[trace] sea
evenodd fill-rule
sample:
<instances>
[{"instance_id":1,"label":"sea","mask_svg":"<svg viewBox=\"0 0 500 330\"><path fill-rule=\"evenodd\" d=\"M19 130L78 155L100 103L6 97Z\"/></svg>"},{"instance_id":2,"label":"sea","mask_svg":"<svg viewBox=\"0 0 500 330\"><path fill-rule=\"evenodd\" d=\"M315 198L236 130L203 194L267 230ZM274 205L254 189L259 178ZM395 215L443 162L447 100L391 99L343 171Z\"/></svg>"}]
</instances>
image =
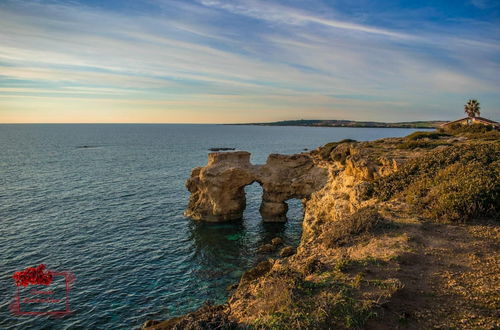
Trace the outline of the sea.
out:
<instances>
[{"instance_id":1,"label":"sea","mask_svg":"<svg viewBox=\"0 0 500 330\"><path fill-rule=\"evenodd\" d=\"M266 256L258 254L258 248L275 237L281 237L287 245L297 245L300 239L303 211L299 200L290 200L287 223L263 223L258 211L262 193L261 187L257 184L246 187L247 205L242 221L215 224L191 220L183 216L190 195L184 185L194 167L206 165L209 148L227 147L251 152L252 164L264 164L269 153L294 154L346 138L362 141L410 134L414 129L372 128L284 127L239 125L123 124L18 124L0 126L0 329L137 329L148 319L162 320L192 311L207 302L222 303L228 296L228 287L237 283L242 273ZM61 277L53 283L57 302L44 300L32 301L25 297L47 297L33 289L45 290L52 286L16 287L13 273L41 264Z\"/></svg>"}]
</instances>

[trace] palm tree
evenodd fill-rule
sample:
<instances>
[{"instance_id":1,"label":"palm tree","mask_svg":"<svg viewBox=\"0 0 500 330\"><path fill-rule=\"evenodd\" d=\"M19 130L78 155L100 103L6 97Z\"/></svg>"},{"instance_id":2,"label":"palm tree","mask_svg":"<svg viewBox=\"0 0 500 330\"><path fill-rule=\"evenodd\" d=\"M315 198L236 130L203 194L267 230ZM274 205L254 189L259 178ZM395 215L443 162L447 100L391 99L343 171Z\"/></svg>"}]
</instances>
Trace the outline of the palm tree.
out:
<instances>
[{"instance_id":1,"label":"palm tree","mask_svg":"<svg viewBox=\"0 0 500 330\"><path fill-rule=\"evenodd\" d=\"M474 99L470 99L464 107L464 110L466 114L470 117L475 117L480 115L480 104L478 100Z\"/></svg>"}]
</instances>

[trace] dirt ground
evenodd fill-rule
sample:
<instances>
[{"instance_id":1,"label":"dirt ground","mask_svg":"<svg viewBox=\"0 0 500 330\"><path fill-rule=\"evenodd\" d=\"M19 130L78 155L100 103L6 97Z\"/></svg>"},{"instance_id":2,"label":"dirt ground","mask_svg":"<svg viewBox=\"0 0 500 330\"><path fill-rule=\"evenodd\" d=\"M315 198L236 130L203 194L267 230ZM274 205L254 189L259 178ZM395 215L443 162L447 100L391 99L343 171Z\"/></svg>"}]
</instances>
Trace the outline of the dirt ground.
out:
<instances>
[{"instance_id":1,"label":"dirt ground","mask_svg":"<svg viewBox=\"0 0 500 330\"><path fill-rule=\"evenodd\" d=\"M500 231L499 225L491 221L464 225L427 224L417 224L408 232L413 250L401 256L398 261L399 267L383 270L394 272L393 276L399 279L404 286L385 304L378 309L377 316L368 321L364 328L371 329L446 329L452 328L467 329L500 329L500 257L499 253Z\"/></svg>"}]
</instances>

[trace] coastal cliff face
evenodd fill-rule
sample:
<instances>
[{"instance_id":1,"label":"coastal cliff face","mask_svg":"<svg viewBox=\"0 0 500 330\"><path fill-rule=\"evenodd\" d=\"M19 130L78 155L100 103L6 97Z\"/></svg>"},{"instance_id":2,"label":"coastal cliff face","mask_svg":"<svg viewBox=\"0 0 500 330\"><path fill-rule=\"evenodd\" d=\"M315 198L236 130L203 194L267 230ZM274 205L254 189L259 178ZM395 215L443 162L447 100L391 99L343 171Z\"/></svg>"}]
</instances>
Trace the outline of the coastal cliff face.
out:
<instances>
[{"instance_id":1,"label":"coastal cliff face","mask_svg":"<svg viewBox=\"0 0 500 330\"><path fill-rule=\"evenodd\" d=\"M328 174L327 184L320 190L313 194L306 204L303 225L303 234L301 244L305 245L319 237L322 231L322 225L326 223L333 223L353 214L356 210L376 204L377 200L373 198L366 198L366 193L369 188L369 183L376 179L396 172L400 166L409 159L419 156L423 151L407 150L402 150L395 148L400 139L384 139L377 143L371 142L358 143L354 142L341 143L325 154L325 150L320 149L313 151L311 156L317 159L318 166L325 168Z\"/></svg>"},{"instance_id":2,"label":"coastal cliff face","mask_svg":"<svg viewBox=\"0 0 500 330\"><path fill-rule=\"evenodd\" d=\"M270 154L265 165L251 165L249 152L240 151L238 152L217 152L209 154L207 166L195 168L187 181L186 186L191 193L189 203L185 215L197 220L217 222L241 219L246 206L244 187L257 181L263 187L263 196L260 211L263 221L276 222L286 221L286 213L288 209L286 201L293 198L301 199L304 203L310 198L311 194L325 185L327 178L326 170L316 165L313 158L308 154L290 155Z\"/></svg>"},{"instance_id":3,"label":"coastal cliff face","mask_svg":"<svg viewBox=\"0 0 500 330\"><path fill-rule=\"evenodd\" d=\"M186 185L192 194L186 214L196 219L217 221L240 218L245 206L244 186L256 181L264 187L264 194L261 211L264 219L283 220L286 213L285 201L290 198L303 198L304 207L303 234L295 255L284 257L273 254L244 274L225 305L205 307L188 315L162 322L154 321L145 324L144 329L251 328L275 329L288 328L397 328L408 325L412 328L494 328L500 326L497 319L499 258L498 199L500 172L500 141L497 136L477 140L461 137L424 134L415 138L392 138L369 142L346 141L328 144L309 153L289 156L271 155L265 165L252 165L246 152L210 154L208 166L194 169ZM440 221L456 218L457 211L463 220L486 215L497 221L472 224L466 227Z\"/></svg>"}]
</instances>

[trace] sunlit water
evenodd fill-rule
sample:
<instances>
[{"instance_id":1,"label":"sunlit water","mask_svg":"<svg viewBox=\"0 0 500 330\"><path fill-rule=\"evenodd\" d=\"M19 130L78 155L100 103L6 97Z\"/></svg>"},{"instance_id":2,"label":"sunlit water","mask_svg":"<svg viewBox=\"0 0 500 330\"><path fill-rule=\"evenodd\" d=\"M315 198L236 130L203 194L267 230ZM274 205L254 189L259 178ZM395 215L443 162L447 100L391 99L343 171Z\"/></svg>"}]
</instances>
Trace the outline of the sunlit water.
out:
<instances>
[{"instance_id":1,"label":"sunlit water","mask_svg":"<svg viewBox=\"0 0 500 330\"><path fill-rule=\"evenodd\" d=\"M188 193L184 186L192 168L206 164L208 149L212 147L233 147L251 152L253 164L264 163L269 153L296 153L339 139L371 140L389 136L402 136L414 131L406 129L330 128L194 125L0 125L0 276L0 328L138 328L146 319L165 319L197 308L206 300L221 302L227 297L227 286L237 282L242 272L263 257L256 252L259 246L279 235L288 244L297 244L300 238L302 210L299 201L291 203L287 224L262 224L258 210L262 191L258 183L246 188L248 205L242 221L228 224L209 224L192 221L181 215L188 201ZM63 317L43 316L19 316L11 313L9 306L16 291L12 277L13 271L45 263L50 270L71 271L76 278L69 295L72 313Z\"/></svg>"}]
</instances>

